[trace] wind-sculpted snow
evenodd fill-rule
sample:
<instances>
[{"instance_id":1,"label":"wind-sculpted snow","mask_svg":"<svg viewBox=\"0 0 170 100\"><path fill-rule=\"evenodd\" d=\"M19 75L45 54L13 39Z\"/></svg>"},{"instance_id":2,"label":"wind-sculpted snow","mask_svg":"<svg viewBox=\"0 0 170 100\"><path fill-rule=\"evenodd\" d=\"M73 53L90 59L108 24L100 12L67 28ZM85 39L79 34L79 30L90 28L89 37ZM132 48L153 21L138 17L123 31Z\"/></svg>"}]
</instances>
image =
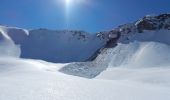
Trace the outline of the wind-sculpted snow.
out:
<instances>
[{"instance_id":1,"label":"wind-sculpted snow","mask_svg":"<svg viewBox=\"0 0 170 100\"><path fill-rule=\"evenodd\" d=\"M7 39L14 42L16 44L21 44L25 41L26 37L30 34L29 33L27 30L19 28L14 27L0 26L1 38L0 36L1 40L3 39Z\"/></svg>"},{"instance_id":2,"label":"wind-sculpted snow","mask_svg":"<svg viewBox=\"0 0 170 100\"><path fill-rule=\"evenodd\" d=\"M12 57L20 57L21 51L19 45L16 45L11 38L11 36L10 38L7 34L7 30L5 28L1 27L0 28L0 56L3 57L7 57L5 56Z\"/></svg>"},{"instance_id":3,"label":"wind-sculpted snow","mask_svg":"<svg viewBox=\"0 0 170 100\"><path fill-rule=\"evenodd\" d=\"M13 42L9 41L4 41L2 42L1 40L0 47L0 56L2 57L3 55L3 57L7 56L14 57L20 57L21 52L20 47L14 44Z\"/></svg>"}]
</instances>

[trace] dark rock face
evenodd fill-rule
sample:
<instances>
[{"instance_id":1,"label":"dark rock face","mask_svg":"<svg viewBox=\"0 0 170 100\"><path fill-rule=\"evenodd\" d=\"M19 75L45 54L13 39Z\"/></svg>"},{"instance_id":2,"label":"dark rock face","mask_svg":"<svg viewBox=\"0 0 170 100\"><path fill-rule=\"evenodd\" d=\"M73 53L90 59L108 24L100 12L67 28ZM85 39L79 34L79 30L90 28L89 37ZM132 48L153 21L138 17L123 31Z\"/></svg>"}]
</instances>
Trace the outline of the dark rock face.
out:
<instances>
[{"instance_id":1,"label":"dark rock face","mask_svg":"<svg viewBox=\"0 0 170 100\"><path fill-rule=\"evenodd\" d=\"M148 20L143 19L145 20L142 21L137 24L138 32L141 33L144 31L142 30L155 30L156 29L155 24Z\"/></svg>"},{"instance_id":2,"label":"dark rock face","mask_svg":"<svg viewBox=\"0 0 170 100\"><path fill-rule=\"evenodd\" d=\"M104 48L101 48L97 50L91 57L86 60L87 61L92 61L96 59L99 54L100 54L103 49Z\"/></svg>"},{"instance_id":3,"label":"dark rock face","mask_svg":"<svg viewBox=\"0 0 170 100\"><path fill-rule=\"evenodd\" d=\"M138 21L137 21L136 25L139 33L142 33L144 29L145 30L153 30L166 29L170 29L170 14L160 14L162 15L154 16L146 16L140 20Z\"/></svg>"},{"instance_id":4,"label":"dark rock face","mask_svg":"<svg viewBox=\"0 0 170 100\"><path fill-rule=\"evenodd\" d=\"M120 33L121 34L119 30L113 30L109 32L109 34L108 38L109 38L105 46L105 48L111 48L116 46L117 45L117 41L120 37Z\"/></svg>"},{"instance_id":5,"label":"dark rock face","mask_svg":"<svg viewBox=\"0 0 170 100\"><path fill-rule=\"evenodd\" d=\"M169 18L170 18L170 14L162 14L154 17L160 20L160 21L164 21Z\"/></svg>"},{"instance_id":6,"label":"dark rock face","mask_svg":"<svg viewBox=\"0 0 170 100\"><path fill-rule=\"evenodd\" d=\"M105 45L101 48L96 51L91 57L86 60L87 61L92 61L96 59L98 55L102 52L104 48L112 48L116 46L117 45L117 41L120 37L120 33L121 34L119 30L113 29L115 30L112 30L108 32L103 32L97 33L97 37L101 38L99 39L103 39L107 40Z\"/></svg>"}]
</instances>

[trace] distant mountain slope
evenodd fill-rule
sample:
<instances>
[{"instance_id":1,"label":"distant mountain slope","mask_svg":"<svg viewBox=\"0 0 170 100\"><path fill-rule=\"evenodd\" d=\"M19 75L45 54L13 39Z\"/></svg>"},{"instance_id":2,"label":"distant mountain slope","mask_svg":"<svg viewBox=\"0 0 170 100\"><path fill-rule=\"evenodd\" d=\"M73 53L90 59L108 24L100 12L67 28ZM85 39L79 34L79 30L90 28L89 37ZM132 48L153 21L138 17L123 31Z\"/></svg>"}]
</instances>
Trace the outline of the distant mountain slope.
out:
<instances>
[{"instance_id":1,"label":"distant mountain slope","mask_svg":"<svg viewBox=\"0 0 170 100\"><path fill-rule=\"evenodd\" d=\"M21 50L23 51L21 55L21 57L25 58L42 59L48 61L64 63L65 62L70 62L85 61L98 49L102 47L105 43L105 41L104 40L100 40L99 38L92 34L87 33L82 31L53 31L44 29L40 29L38 30L33 30L29 31L29 35L26 40L22 45Z\"/></svg>"},{"instance_id":2,"label":"distant mountain slope","mask_svg":"<svg viewBox=\"0 0 170 100\"><path fill-rule=\"evenodd\" d=\"M85 61L93 55L95 51L96 51L106 44L106 40L102 39L98 37L94 34L90 34L83 31L66 31L68 30L62 31L57 31L44 29L30 30L30 31L23 29L11 27L1 26L0 29L1 34L0 35L0 39L1 41L8 40L18 45L20 45L21 51L21 57L24 58L40 59L52 62L59 62L61 63L70 62Z\"/></svg>"}]
</instances>

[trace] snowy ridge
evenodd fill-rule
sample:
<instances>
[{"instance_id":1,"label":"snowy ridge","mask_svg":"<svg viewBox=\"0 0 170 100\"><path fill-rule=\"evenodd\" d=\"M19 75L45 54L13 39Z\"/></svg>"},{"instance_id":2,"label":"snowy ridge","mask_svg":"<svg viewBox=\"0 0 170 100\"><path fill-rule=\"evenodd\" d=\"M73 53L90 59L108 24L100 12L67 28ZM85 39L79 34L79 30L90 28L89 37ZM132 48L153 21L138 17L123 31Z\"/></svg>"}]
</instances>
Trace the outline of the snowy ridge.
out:
<instances>
[{"instance_id":1,"label":"snowy ridge","mask_svg":"<svg viewBox=\"0 0 170 100\"><path fill-rule=\"evenodd\" d=\"M132 23L124 24L126 25L121 25L114 29L110 31L100 32L95 34L91 34L83 31L69 30L58 31L56 30L41 29L29 30L14 27L4 26L0 26L0 40L7 39L18 45L20 45L21 53L20 57L25 58L39 59L48 61L53 62L65 63L70 62L80 62L89 60L93 60L99 55L102 48L111 48L115 47L119 40L120 41L126 43L134 39L129 39L131 38L136 34L141 33L145 33L146 30L154 31L163 30L169 30L170 28L170 14L160 14L162 15L154 16L148 16L148 15L141 19Z\"/></svg>"},{"instance_id":2,"label":"snowy ridge","mask_svg":"<svg viewBox=\"0 0 170 100\"><path fill-rule=\"evenodd\" d=\"M53 62L61 62L59 63L69 62L86 61L96 50L102 47L105 43L105 41L99 39L94 35L90 34L86 32L80 31L55 31L43 29L38 29L40 30L31 30L29 34L28 38L21 48L23 51L21 55L21 57L26 58L40 59Z\"/></svg>"},{"instance_id":3,"label":"snowy ridge","mask_svg":"<svg viewBox=\"0 0 170 100\"><path fill-rule=\"evenodd\" d=\"M139 26L144 22L141 20L134 23L127 24L119 26L119 27L109 32L107 32L107 37L108 41L106 44L105 48L102 49L100 53L94 61L86 63L76 63L68 65L61 69L59 70L62 72L68 74L84 77L89 78L93 78L100 74L101 72L105 71L109 67L116 68L114 67L131 68L144 68L161 67L165 67L169 66L170 57L169 53L170 49L169 44L170 46L170 39L169 41L170 36L170 32L169 28L165 27L151 29L147 29L147 27L145 27ZM162 24L163 23L164 25L162 26L166 26L170 24L169 20L170 18L169 14L162 14L164 15L154 16L148 16L143 18L144 21L146 19L150 21L148 22L154 22L156 18L157 19L154 25L158 26ZM100 33L98 36L106 38L104 34ZM112 38L108 37L112 35L109 34L117 34L111 37L118 36L114 38ZM143 29L142 30L142 33L140 33L139 28ZM113 47L107 46L113 43ZM165 18L160 17L160 16L164 16ZM162 21L157 21L160 20ZM116 46L114 45L117 44Z\"/></svg>"}]
</instances>

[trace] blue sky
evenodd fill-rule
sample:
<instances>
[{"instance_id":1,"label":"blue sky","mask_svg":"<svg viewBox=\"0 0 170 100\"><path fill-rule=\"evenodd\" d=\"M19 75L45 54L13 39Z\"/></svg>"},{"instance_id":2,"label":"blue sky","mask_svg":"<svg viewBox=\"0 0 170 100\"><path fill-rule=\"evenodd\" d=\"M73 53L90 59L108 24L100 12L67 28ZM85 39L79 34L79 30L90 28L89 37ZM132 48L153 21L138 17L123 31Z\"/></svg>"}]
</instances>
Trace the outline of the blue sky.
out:
<instances>
[{"instance_id":1,"label":"blue sky","mask_svg":"<svg viewBox=\"0 0 170 100\"><path fill-rule=\"evenodd\" d=\"M66 8L64 3L60 3L64 0L0 0L0 24L19 27L23 28L32 29L39 28L60 29L58 30L65 29L71 29L84 30L90 32L96 32L100 31L109 30L119 25L134 21L148 14L158 14L163 13L170 12L170 0L85 0L85 2L79 3L74 3L73 1L71 5L67 10L69 9L69 14L66 14Z\"/></svg>"}]
</instances>

